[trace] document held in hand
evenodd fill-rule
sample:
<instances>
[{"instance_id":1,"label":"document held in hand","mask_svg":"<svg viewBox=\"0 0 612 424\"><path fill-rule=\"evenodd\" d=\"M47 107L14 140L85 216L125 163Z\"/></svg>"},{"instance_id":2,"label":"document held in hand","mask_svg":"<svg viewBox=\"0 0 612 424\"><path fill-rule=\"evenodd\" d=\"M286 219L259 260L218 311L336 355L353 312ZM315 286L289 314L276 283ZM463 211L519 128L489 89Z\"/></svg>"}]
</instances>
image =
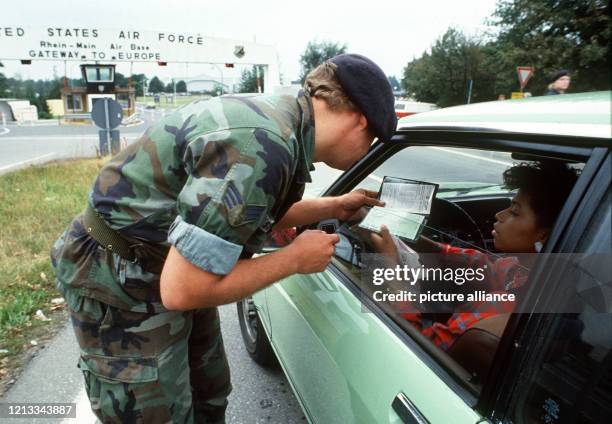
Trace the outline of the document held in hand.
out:
<instances>
[{"instance_id":1,"label":"document held in hand","mask_svg":"<svg viewBox=\"0 0 612 424\"><path fill-rule=\"evenodd\" d=\"M387 226L391 234L413 241L417 240L420 234L431 209L432 202L438 187L436 184L420 181L409 180L391 177L385 177L380 190L379 199L385 202L385 207L373 207L366 216L359 226L368 230L378 232L383 224Z\"/></svg>"}]
</instances>

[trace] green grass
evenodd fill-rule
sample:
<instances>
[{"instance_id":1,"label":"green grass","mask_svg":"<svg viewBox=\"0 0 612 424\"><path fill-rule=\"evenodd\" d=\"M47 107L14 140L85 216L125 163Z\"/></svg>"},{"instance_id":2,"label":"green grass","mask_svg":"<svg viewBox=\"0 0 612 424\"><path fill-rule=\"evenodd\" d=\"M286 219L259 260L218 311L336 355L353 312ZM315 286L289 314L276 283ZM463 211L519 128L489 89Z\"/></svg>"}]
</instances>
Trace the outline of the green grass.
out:
<instances>
[{"instance_id":1,"label":"green grass","mask_svg":"<svg viewBox=\"0 0 612 424\"><path fill-rule=\"evenodd\" d=\"M43 166L33 167L0 176L0 220L1 226L0 249L0 348L9 350L10 355L19 353L33 316L38 309L48 312L51 306L50 299L61 296L55 287L55 275L49 259L49 252L54 242L77 213L84 209L88 192L97 173L103 162L97 159L61 162Z\"/></svg>"}]
</instances>

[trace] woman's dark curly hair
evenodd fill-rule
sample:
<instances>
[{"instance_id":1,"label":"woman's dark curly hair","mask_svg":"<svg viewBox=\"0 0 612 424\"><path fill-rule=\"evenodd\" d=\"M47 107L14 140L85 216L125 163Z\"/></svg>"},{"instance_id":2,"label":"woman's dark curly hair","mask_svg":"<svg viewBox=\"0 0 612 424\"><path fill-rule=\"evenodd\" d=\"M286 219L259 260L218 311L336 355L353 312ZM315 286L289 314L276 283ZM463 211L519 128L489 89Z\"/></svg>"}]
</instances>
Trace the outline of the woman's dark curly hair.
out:
<instances>
[{"instance_id":1,"label":"woman's dark curly hair","mask_svg":"<svg viewBox=\"0 0 612 424\"><path fill-rule=\"evenodd\" d=\"M504 185L511 190L519 189L527 195L531 207L535 213L538 227L545 228L552 228L556 218L574 185L578 177L578 172L563 162L551 160L532 163L522 163L506 170L503 174Z\"/></svg>"}]
</instances>

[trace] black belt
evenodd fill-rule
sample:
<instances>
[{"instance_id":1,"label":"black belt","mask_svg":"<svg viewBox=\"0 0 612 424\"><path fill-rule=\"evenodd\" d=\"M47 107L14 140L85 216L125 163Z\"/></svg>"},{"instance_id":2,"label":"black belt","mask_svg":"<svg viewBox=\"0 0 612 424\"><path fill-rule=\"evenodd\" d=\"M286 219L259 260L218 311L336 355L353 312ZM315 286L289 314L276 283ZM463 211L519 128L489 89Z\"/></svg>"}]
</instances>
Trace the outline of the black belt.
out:
<instances>
[{"instance_id":1,"label":"black belt","mask_svg":"<svg viewBox=\"0 0 612 424\"><path fill-rule=\"evenodd\" d=\"M149 243L139 242L140 241L132 242L115 230L109 227L104 218L91 207L88 206L83 215L83 220L84 226L89 235L98 243L108 251L114 253L127 260L141 265L143 269L149 272L160 273L167 255L169 248L165 246L159 245L154 246Z\"/></svg>"}]
</instances>

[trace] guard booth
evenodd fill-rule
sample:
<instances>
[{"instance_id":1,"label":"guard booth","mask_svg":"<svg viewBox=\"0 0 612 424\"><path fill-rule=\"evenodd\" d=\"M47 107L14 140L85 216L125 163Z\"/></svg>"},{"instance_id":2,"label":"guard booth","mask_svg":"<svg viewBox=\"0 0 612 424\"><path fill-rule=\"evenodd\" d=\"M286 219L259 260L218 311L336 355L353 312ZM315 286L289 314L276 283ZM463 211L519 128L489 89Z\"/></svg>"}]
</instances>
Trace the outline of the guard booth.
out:
<instances>
[{"instance_id":1,"label":"guard booth","mask_svg":"<svg viewBox=\"0 0 612 424\"><path fill-rule=\"evenodd\" d=\"M65 84L62 95L62 99L67 118L80 119L88 119L94 104L98 99L105 98L110 98L117 101L121 104L124 116L131 116L135 111L135 88L131 87L118 87L115 83L115 65L105 64L82 64L80 66L85 86L77 87L69 87Z\"/></svg>"}]
</instances>

